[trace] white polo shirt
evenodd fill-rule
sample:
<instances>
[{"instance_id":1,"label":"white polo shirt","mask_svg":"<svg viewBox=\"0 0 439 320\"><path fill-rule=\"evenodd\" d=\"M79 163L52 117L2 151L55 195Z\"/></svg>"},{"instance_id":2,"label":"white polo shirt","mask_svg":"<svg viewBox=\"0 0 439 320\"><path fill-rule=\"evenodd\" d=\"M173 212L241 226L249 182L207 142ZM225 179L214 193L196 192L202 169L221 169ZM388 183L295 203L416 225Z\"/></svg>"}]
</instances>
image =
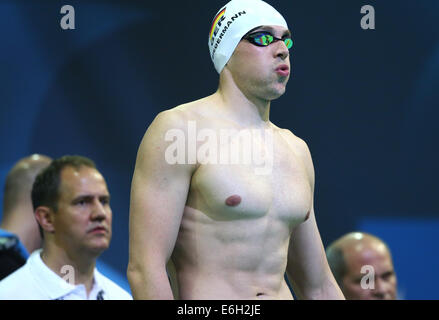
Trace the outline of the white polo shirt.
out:
<instances>
[{"instance_id":1,"label":"white polo shirt","mask_svg":"<svg viewBox=\"0 0 439 320\"><path fill-rule=\"evenodd\" d=\"M91 291L87 298L86 289L83 284L75 285L70 284L45 265L41 258L41 249L33 252L26 262L26 264L7 277L0 281L0 300L132 300L131 295L112 281L103 275L95 268L94 273L94 283Z\"/></svg>"}]
</instances>

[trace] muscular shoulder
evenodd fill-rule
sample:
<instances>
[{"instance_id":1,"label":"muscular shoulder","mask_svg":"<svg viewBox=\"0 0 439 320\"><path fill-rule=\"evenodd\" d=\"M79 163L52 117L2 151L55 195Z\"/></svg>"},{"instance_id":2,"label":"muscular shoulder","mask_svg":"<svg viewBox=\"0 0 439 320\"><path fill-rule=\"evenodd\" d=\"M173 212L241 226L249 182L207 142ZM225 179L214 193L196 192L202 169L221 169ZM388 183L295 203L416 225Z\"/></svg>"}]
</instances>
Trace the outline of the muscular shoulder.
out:
<instances>
[{"instance_id":1,"label":"muscular shoulder","mask_svg":"<svg viewBox=\"0 0 439 320\"><path fill-rule=\"evenodd\" d=\"M188 115L177 107L172 109L171 109L160 112L154 119L146 132L159 132L164 133L164 131L175 128L176 129L183 129L187 116Z\"/></svg>"},{"instance_id":2,"label":"muscular shoulder","mask_svg":"<svg viewBox=\"0 0 439 320\"><path fill-rule=\"evenodd\" d=\"M306 142L302 139L291 132L290 130L286 129L279 129L281 130L283 135L294 148L295 151L298 156L305 162L307 162L312 161L311 154L308 146Z\"/></svg>"},{"instance_id":3,"label":"muscular shoulder","mask_svg":"<svg viewBox=\"0 0 439 320\"><path fill-rule=\"evenodd\" d=\"M150 166L156 167L161 162L160 169L166 167L164 159L166 159L167 153L171 145L178 149L184 154L190 125L190 121L197 121L197 117L193 103L189 103L170 109L161 112L157 115L149 126L140 144L138 151L136 163L136 168L138 172ZM190 170L194 166L188 166ZM180 168L183 166L173 166Z\"/></svg>"},{"instance_id":4,"label":"muscular shoulder","mask_svg":"<svg viewBox=\"0 0 439 320\"><path fill-rule=\"evenodd\" d=\"M311 153L309 148L307 144L304 140L297 136L287 129L279 129L282 131L283 135L293 147L296 154L302 161L306 168L312 184L314 183L314 168Z\"/></svg>"},{"instance_id":5,"label":"muscular shoulder","mask_svg":"<svg viewBox=\"0 0 439 320\"><path fill-rule=\"evenodd\" d=\"M202 117L202 111L207 105L206 99L201 99L193 102L183 104L167 110L161 112L156 116L148 130L157 130L180 129L186 131L189 121L199 121Z\"/></svg>"}]
</instances>

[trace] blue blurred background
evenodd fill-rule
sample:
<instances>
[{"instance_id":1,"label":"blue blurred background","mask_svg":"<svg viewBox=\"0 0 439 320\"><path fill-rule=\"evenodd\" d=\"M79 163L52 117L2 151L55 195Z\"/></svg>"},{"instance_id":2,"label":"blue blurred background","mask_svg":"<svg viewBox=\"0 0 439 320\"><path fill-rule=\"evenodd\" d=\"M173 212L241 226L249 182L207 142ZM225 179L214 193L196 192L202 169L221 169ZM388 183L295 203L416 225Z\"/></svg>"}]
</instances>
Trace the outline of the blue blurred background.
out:
<instances>
[{"instance_id":1,"label":"blue blurred background","mask_svg":"<svg viewBox=\"0 0 439 320\"><path fill-rule=\"evenodd\" d=\"M435 0L348 0L268 1L284 15L292 31L295 44L292 53L292 75L285 95L272 103L271 120L280 127L287 128L307 142L312 153L316 174L315 208L320 231L325 246L343 234L355 230L372 232L387 241L393 253L402 299L439 299L438 280L439 261L436 236L439 230L439 177L437 166L439 162L437 121L439 114L439 1ZM207 36L213 16L226 1L208 0L168 2L162 1L0 1L0 179L2 187L7 172L19 158L35 153L56 157L66 154L80 154L92 158L106 178L112 195L113 221L113 240L110 248L100 259L111 272L116 272L120 283L127 287L125 276L128 259L128 233L130 185L138 146L146 129L158 112L212 94L217 89L218 77L209 58ZM374 6L376 13L376 30L362 30L360 8L366 4ZM62 30L60 8L67 3L75 8L75 30Z\"/></svg>"}]
</instances>

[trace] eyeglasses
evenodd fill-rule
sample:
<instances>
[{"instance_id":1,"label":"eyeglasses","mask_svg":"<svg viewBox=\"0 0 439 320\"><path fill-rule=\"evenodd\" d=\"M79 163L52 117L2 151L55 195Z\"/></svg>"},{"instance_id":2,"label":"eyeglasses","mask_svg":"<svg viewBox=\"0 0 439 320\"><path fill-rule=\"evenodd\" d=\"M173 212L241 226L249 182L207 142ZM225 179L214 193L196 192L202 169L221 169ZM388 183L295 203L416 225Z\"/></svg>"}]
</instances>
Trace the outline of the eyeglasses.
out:
<instances>
[{"instance_id":1,"label":"eyeglasses","mask_svg":"<svg viewBox=\"0 0 439 320\"><path fill-rule=\"evenodd\" d=\"M288 49L292 48L293 44L293 41L290 36L286 36L283 38L277 38L270 33L271 32L263 31L259 31L252 33L245 36L242 39L246 40L253 44L257 46L264 47L268 46L273 43L279 41L283 41Z\"/></svg>"}]
</instances>

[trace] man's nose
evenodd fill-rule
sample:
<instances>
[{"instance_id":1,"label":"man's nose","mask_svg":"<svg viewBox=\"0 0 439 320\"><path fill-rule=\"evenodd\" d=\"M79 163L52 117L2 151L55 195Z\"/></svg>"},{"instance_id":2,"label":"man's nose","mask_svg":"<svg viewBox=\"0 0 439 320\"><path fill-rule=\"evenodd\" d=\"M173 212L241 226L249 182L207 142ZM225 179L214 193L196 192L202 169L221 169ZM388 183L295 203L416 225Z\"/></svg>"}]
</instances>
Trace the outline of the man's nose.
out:
<instances>
[{"instance_id":1,"label":"man's nose","mask_svg":"<svg viewBox=\"0 0 439 320\"><path fill-rule=\"evenodd\" d=\"M276 57L280 57L283 61L284 60L289 57L289 50L286 45L284 41L279 40L274 44L276 47L275 55Z\"/></svg>"},{"instance_id":2,"label":"man's nose","mask_svg":"<svg viewBox=\"0 0 439 320\"><path fill-rule=\"evenodd\" d=\"M94 202L93 209L91 217L94 220L104 220L107 216L107 211L104 205L100 200L96 199Z\"/></svg>"}]
</instances>

